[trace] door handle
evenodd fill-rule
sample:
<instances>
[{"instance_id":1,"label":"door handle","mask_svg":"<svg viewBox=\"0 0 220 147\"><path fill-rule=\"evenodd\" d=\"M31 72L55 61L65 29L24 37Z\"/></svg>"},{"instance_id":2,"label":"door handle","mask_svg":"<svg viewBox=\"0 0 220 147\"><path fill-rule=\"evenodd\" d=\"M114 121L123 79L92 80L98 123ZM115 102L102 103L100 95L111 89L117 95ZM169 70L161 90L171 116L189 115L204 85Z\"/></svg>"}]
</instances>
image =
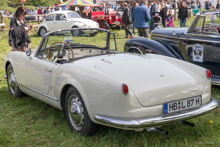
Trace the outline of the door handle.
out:
<instances>
[{"instance_id":1,"label":"door handle","mask_svg":"<svg viewBox=\"0 0 220 147\"><path fill-rule=\"evenodd\" d=\"M45 70L49 71L47 72L52 72L52 69L45 68Z\"/></svg>"}]
</instances>

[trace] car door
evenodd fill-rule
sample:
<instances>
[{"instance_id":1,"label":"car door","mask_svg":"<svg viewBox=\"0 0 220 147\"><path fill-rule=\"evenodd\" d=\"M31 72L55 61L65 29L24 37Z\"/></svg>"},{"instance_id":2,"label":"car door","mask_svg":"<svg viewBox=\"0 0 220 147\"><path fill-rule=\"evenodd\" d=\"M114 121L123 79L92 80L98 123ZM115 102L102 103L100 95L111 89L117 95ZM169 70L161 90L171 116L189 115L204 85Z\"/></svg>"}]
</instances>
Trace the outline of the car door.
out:
<instances>
[{"instance_id":1,"label":"car door","mask_svg":"<svg viewBox=\"0 0 220 147\"><path fill-rule=\"evenodd\" d=\"M65 14L55 14L54 31L55 30L65 29L69 29L70 28L69 23Z\"/></svg>"},{"instance_id":2,"label":"car door","mask_svg":"<svg viewBox=\"0 0 220 147\"><path fill-rule=\"evenodd\" d=\"M213 74L213 75L218 76L220 77L220 35L218 31L212 23L210 23L208 16L201 16L195 21L194 26L191 27L186 35L186 41L185 39L186 45L186 51L189 57L190 62L211 70Z\"/></svg>"},{"instance_id":3,"label":"car door","mask_svg":"<svg viewBox=\"0 0 220 147\"><path fill-rule=\"evenodd\" d=\"M54 14L49 14L45 19L45 23L48 27L50 32L51 31L52 31L56 30L54 28L55 19L54 21Z\"/></svg>"},{"instance_id":4,"label":"car door","mask_svg":"<svg viewBox=\"0 0 220 147\"><path fill-rule=\"evenodd\" d=\"M29 58L29 61L27 61L26 80L26 84L28 88L36 92L44 94L48 94L49 92L50 83L52 72L53 74L53 70L56 64L52 62L42 59L37 56L32 56L34 57Z\"/></svg>"}]
</instances>

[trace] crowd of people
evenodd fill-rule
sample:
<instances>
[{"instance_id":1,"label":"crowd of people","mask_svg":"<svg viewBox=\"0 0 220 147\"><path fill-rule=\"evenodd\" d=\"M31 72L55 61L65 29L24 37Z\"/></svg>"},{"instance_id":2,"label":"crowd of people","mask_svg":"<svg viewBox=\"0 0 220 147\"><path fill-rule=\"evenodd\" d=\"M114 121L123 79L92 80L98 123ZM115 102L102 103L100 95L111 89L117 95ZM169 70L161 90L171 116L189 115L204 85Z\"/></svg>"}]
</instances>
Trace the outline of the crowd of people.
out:
<instances>
[{"instance_id":1,"label":"crowd of people","mask_svg":"<svg viewBox=\"0 0 220 147\"><path fill-rule=\"evenodd\" d=\"M154 1L143 0L140 4L136 3L134 3L132 7L129 8L127 3L124 3L123 6L124 12L122 18L125 24L125 30L126 34L125 38L129 38L128 37L129 34L131 38L135 33L135 27L136 29L137 27L139 36L146 37L147 39L149 35L149 31L153 30L155 26L154 23L156 19L161 19L163 27L174 27L174 23L173 22L174 18L173 14L171 10L168 10L168 5L171 5L172 8L177 10L178 8L179 12L178 18L180 21L180 27L184 27L186 26L186 22L188 18L188 11L187 6L185 1L177 2L175 0L171 3L162 2L162 3ZM133 34L129 29L131 24L133 24Z\"/></svg>"},{"instance_id":2,"label":"crowd of people","mask_svg":"<svg viewBox=\"0 0 220 147\"><path fill-rule=\"evenodd\" d=\"M166 2L162 1L161 4L159 1L151 0L143 0L140 4L136 3L135 3L129 7L127 3L122 4L123 8L121 7L118 8L118 11L124 11L122 19L124 21L125 25L125 31L126 33L125 38L129 38L128 37L129 34L131 38L135 33L135 27L136 29L137 27L139 36L146 37L148 38L149 33L153 30L155 26L159 26L158 25L154 25L155 20L158 20L158 18L161 18L163 28L164 27L174 27L174 15L175 11L179 13L176 13L177 17L178 15L178 19L180 26L181 27L185 27L187 22L188 19L189 21L189 13L188 8L194 9L201 8L201 2L198 0L186 0L178 1L174 0L170 2ZM204 4L206 10L213 9L220 9L220 4L219 0L217 2L216 8L211 4L210 0L206 0ZM128 29L131 28L131 23L133 27L133 33Z\"/></svg>"}]
</instances>

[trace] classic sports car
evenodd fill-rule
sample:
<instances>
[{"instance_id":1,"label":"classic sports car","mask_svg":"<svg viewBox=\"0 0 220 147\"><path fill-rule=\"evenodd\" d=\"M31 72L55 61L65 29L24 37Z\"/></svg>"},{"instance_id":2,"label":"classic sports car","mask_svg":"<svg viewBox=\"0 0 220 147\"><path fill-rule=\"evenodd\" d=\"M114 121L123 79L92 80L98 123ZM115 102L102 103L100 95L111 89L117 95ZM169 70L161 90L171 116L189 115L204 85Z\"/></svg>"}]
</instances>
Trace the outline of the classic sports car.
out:
<instances>
[{"instance_id":1,"label":"classic sports car","mask_svg":"<svg viewBox=\"0 0 220 147\"><path fill-rule=\"evenodd\" d=\"M127 51L134 51L134 48L138 48L141 52L146 53L154 53L164 55L175 58L179 59L184 60L211 70L213 74L212 77L212 85L220 85L220 18L217 16L220 16L220 11L204 11L206 12L201 12L197 14L194 20L189 28L185 27L186 28L161 28L153 30L150 38L154 40L152 40L141 38L135 38L127 41L124 50Z\"/></svg>"},{"instance_id":2,"label":"classic sports car","mask_svg":"<svg viewBox=\"0 0 220 147\"><path fill-rule=\"evenodd\" d=\"M149 130L157 130L168 133L157 127L159 126L179 122L191 124L185 120L199 116L209 112L215 109L219 106L219 102L211 97L211 72L203 68L183 61L168 57L159 55L143 55L118 52L115 40L110 42L110 36L114 34L107 30L99 29L73 29L48 33L43 37L39 47L31 53L28 49L26 53L22 52L12 52L5 56L4 64L9 91L15 98L20 97L24 93L42 101L64 111L66 116L67 121L71 129L78 132L82 135L92 135L98 130L98 124L123 129L141 131L146 128ZM86 32L77 36L61 32L69 32L82 30ZM114 50L109 49L112 45L116 49ZM91 32L97 32L91 37Z\"/></svg>"},{"instance_id":3,"label":"classic sports car","mask_svg":"<svg viewBox=\"0 0 220 147\"><path fill-rule=\"evenodd\" d=\"M37 31L39 36L43 36L48 32L50 32L58 30L76 28L99 28L99 24L98 23L94 21L89 19L81 18L79 14L73 11L56 11L49 14L48 15L38 27ZM74 33L78 33L80 32L76 32Z\"/></svg>"}]
</instances>

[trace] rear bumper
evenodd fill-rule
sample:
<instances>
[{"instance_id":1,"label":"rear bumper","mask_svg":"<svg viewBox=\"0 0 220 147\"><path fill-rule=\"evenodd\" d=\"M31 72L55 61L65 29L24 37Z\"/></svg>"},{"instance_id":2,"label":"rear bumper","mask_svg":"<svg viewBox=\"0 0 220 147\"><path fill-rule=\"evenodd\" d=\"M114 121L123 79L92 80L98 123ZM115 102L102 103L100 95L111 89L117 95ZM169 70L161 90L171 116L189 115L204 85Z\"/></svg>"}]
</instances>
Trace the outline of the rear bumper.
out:
<instances>
[{"instance_id":1,"label":"rear bumper","mask_svg":"<svg viewBox=\"0 0 220 147\"><path fill-rule=\"evenodd\" d=\"M189 111L185 113L180 113L176 115L170 116L162 116L147 118L128 119L117 118L100 115L96 115L95 118L95 120L104 124L119 128L123 129L127 129L144 128L156 126L161 125L171 124L177 122L178 122L192 118L197 117L210 112L219 107L219 103L216 99L212 98L210 102L201 106L200 108L195 110Z\"/></svg>"},{"instance_id":2,"label":"rear bumper","mask_svg":"<svg viewBox=\"0 0 220 147\"><path fill-rule=\"evenodd\" d=\"M216 85L220 86L220 76L213 75L211 78L212 85Z\"/></svg>"}]
</instances>

